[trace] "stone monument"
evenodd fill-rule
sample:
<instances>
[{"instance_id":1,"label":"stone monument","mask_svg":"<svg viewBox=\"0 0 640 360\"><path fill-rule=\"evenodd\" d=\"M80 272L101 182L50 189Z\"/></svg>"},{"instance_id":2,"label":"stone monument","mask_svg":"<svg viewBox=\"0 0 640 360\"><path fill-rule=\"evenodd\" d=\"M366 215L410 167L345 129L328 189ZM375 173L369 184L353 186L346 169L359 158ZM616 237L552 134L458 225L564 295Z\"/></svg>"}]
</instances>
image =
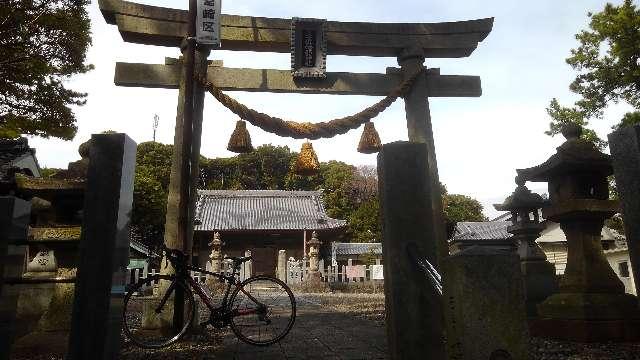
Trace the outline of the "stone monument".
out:
<instances>
[{"instance_id":1,"label":"stone monument","mask_svg":"<svg viewBox=\"0 0 640 360\"><path fill-rule=\"evenodd\" d=\"M449 257L443 261L444 280L443 293L446 316L447 351L449 360L501 359L526 360L528 352L528 333L525 313L522 280L519 257L515 253L504 250L479 246L474 246Z\"/></svg>"}]
</instances>

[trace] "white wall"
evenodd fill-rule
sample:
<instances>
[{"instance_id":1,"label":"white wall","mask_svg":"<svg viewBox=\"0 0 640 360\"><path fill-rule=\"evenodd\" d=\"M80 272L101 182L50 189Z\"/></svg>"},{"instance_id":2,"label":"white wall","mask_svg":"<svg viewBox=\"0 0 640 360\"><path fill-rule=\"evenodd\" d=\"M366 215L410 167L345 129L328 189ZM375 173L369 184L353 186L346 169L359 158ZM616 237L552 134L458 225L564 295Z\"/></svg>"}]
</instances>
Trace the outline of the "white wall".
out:
<instances>
[{"instance_id":1,"label":"white wall","mask_svg":"<svg viewBox=\"0 0 640 360\"><path fill-rule=\"evenodd\" d=\"M636 295L637 293L635 286L633 274L629 257L628 250L620 250L618 251L605 252L605 255L610 265L614 271L618 276L625 286L625 292ZM623 263L626 262L628 270L628 277L622 277L620 273L620 263Z\"/></svg>"}]
</instances>

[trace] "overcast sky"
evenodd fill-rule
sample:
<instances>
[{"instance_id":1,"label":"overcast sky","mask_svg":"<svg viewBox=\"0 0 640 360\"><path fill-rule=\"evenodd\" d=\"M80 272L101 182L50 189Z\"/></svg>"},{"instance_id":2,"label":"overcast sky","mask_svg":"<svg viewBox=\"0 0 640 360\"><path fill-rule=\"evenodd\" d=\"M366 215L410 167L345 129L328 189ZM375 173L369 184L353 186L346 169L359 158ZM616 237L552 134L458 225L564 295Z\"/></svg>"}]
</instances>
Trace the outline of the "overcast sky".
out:
<instances>
[{"instance_id":1,"label":"overcast sky","mask_svg":"<svg viewBox=\"0 0 640 360\"><path fill-rule=\"evenodd\" d=\"M550 120L544 110L553 96L570 105L576 98L567 88L576 73L563 61L577 44L574 34L588 25L587 12L599 12L606 2L594 0L483 1L467 0L401 0L391 1L369 0L333 0L315 1L281 0L227 0L222 3L223 14L286 18L308 17L339 21L395 22L435 22L468 20L489 17L495 17L493 30L470 57L458 59L427 59L426 66L440 68L443 75L481 75L483 94L480 98L439 98L430 100L431 111L440 178L451 193L465 194L481 200L489 217L497 214L489 204L502 201L514 188L515 169L533 166L545 160L563 140L559 137L551 138L544 134ZM90 6L93 41L87 60L96 66L94 71L70 80L69 87L89 93L87 105L76 109L79 131L74 141L31 138L30 145L36 148L41 167L66 167L67 162L78 160L77 147L94 133L109 129L126 133L138 143L151 140L153 115L161 117L156 140L165 143L173 143L177 90L123 88L113 85L114 62L163 63L165 57L179 57L179 49L123 43L116 26L106 24L95 1ZM355 113L378 101L379 97L326 95L266 94L232 92L232 96L259 111L296 121L322 121ZM237 117L206 94L201 153L208 158L234 156L225 149ZM327 140L313 141L320 161L339 160L352 164L375 164L377 156L359 154L356 149L361 129ZM213 51L210 58L223 60L226 67L290 69L290 54ZM387 66L398 66L395 58L328 56L327 71L372 72L384 73ZM403 102L399 100L374 120L383 143L407 139ZM278 137L249 126L254 146L262 144L287 145L298 152L302 141ZM628 108L617 106L608 111L604 119L593 123L595 131L603 138ZM188 0L175 1L146 0L138 2L167 7L187 8ZM533 191L545 192L544 184L528 184Z\"/></svg>"}]
</instances>

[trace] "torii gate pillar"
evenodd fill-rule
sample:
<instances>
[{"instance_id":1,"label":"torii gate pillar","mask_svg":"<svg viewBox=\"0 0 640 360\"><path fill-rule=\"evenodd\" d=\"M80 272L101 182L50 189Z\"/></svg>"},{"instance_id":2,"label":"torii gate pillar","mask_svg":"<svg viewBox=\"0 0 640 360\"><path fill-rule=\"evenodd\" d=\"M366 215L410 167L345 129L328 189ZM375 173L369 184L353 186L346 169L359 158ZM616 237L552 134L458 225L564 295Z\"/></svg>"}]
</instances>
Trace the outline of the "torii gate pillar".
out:
<instances>
[{"instance_id":1,"label":"torii gate pillar","mask_svg":"<svg viewBox=\"0 0 640 360\"><path fill-rule=\"evenodd\" d=\"M444 330L443 304L439 295L426 283L409 256L408 249L415 247L435 265L447 255L442 214L442 205L429 107L426 74L422 73L415 81L410 90L404 98L409 142L397 142L384 145L378 157L379 198L382 216L383 250L385 261L385 281L386 325L389 350L392 359L410 359L419 358L446 359L446 352L443 340ZM398 57L398 63L405 79L424 67L424 54L422 49L404 49Z\"/></svg>"},{"instance_id":2,"label":"torii gate pillar","mask_svg":"<svg viewBox=\"0 0 640 360\"><path fill-rule=\"evenodd\" d=\"M425 71L415 81L410 90L404 98L409 142L424 143L427 147L427 165L424 169L430 190L430 197L435 216L431 227L432 237L436 242L438 259L443 259L448 253L444 221L442 217L442 203L433 132L432 128L428 98L429 97ZM401 67L403 76L406 79L420 69L424 68L424 51L419 48L407 48L402 51L398 58L398 63Z\"/></svg>"}]
</instances>

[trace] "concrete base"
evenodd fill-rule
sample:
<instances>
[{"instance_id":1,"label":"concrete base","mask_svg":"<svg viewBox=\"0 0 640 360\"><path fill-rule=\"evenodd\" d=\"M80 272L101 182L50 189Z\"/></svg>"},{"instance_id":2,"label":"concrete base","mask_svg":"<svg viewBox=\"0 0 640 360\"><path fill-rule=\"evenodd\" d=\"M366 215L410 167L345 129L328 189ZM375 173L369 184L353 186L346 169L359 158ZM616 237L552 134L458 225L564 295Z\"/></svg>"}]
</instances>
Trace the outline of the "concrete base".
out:
<instances>
[{"instance_id":1,"label":"concrete base","mask_svg":"<svg viewBox=\"0 0 640 360\"><path fill-rule=\"evenodd\" d=\"M529 322L532 336L546 337L565 340L585 342L624 341L640 340L640 311L636 297L628 294L582 293L559 293L553 295L538 306L540 317Z\"/></svg>"},{"instance_id":2,"label":"concrete base","mask_svg":"<svg viewBox=\"0 0 640 360\"><path fill-rule=\"evenodd\" d=\"M576 320L554 319L529 319L529 331L531 336L581 342L605 342L609 341L620 342L636 341L640 339L640 320Z\"/></svg>"},{"instance_id":3,"label":"concrete base","mask_svg":"<svg viewBox=\"0 0 640 360\"><path fill-rule=\"evenodd\" d=\"M574 320L610 320L633 319L640 319L640 311L637 298L629 294L585 293L557 293L546 299L542 304L538 305L539 318L563 319Z\"/></svg>"}]
</instances>

